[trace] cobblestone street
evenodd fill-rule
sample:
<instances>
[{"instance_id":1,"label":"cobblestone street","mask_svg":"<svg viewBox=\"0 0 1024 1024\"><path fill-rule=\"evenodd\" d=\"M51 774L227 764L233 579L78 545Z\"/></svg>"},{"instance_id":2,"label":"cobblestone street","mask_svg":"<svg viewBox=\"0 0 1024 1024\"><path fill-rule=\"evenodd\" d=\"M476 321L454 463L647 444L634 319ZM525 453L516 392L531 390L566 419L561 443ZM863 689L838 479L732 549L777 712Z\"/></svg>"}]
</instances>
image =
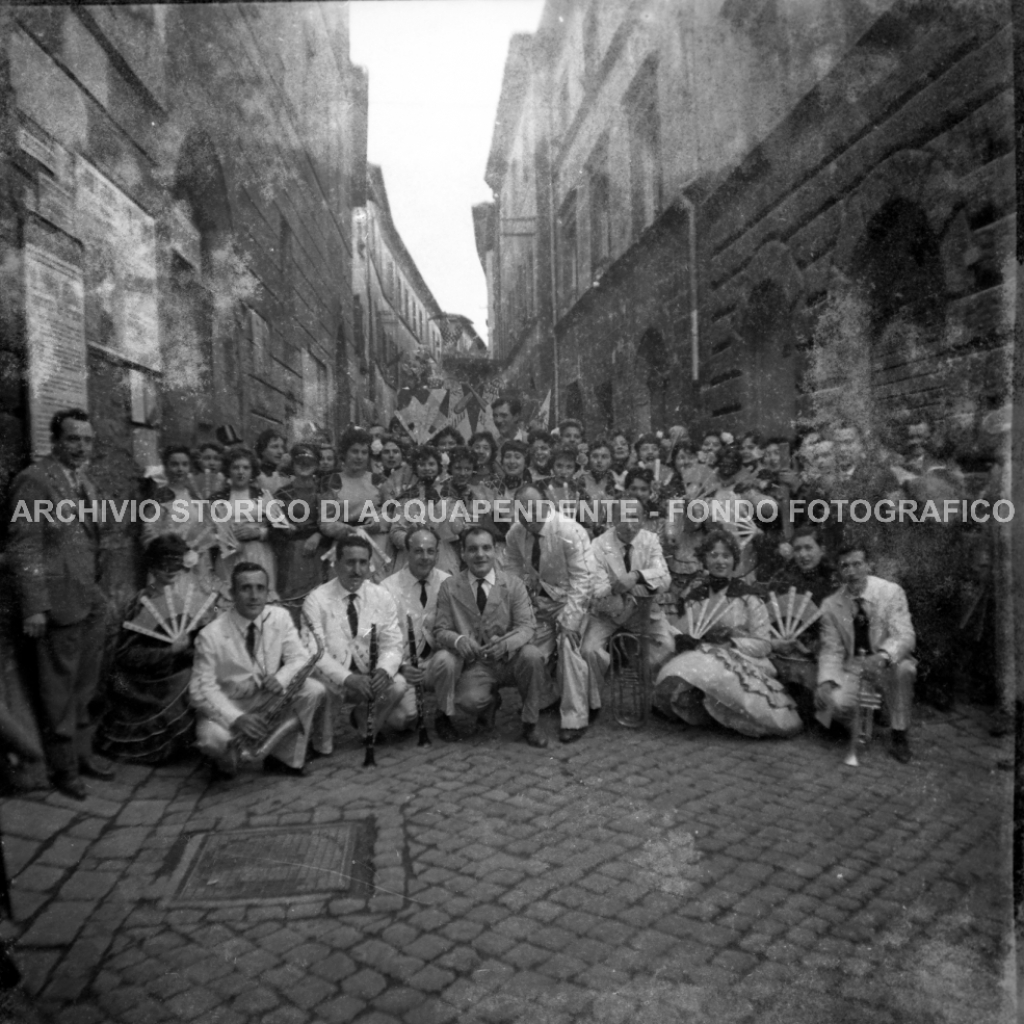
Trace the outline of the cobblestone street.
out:
<instances>
[{"instance_id":1,"label":"cobblestone street","mask_svg":"<svg viewBox=\"0 0 1024 1024\"><path fill-rule=\"evenodd\" d=\"M90 800L80 806L58 795L5 801L2 811L4 849L13 882L18 960L41 1011L64 1024L176 1021L279 1024L344 1021L417 1024L490 1021L556 1024L572 1021L666 1024L673 1021L842 1022L993 1022L1011 1019L1010 996L1002 984L1011 951L1008 867L1009 741L991 740L982 712L922 713L914 764L898 767L878 740L857 771L842 766L843 745L816 732L782 743L654 724L640 734L600 721L581 744L539 752L515 741L514 713L506 707L499 738L417 748L413 737L380 748L375 772L361 769L362 754L352 737L307 780L278 779L247 771L233 784L213 784L195 763L156 771L122 766L115 784L92 783ZM173 896L189 837L214 830L362 822L372 820L373 889L315 898L185 906Z\"/></svg>"}]
</instances>

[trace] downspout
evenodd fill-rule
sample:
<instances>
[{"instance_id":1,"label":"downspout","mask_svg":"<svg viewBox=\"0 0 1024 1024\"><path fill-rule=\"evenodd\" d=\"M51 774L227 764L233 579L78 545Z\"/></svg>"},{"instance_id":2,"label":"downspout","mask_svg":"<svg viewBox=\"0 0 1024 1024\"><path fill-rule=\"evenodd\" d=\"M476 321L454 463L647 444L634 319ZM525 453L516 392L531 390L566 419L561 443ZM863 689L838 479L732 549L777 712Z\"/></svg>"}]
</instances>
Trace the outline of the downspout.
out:
<instances>
[{"instance_id":1,"label":"downspout","mask_svg":"<svg viewBox=\"0 0 1024 1024\"><path fill-rule=\"evenodd\" d=\"M697 280L697 249L695 220L696 210L694 202L682 193L677 200L687 211L689 257L689 280L691 343L691 366L692 382L696 383L699 378L699 334Z\"/></svg>"}]
</instances>

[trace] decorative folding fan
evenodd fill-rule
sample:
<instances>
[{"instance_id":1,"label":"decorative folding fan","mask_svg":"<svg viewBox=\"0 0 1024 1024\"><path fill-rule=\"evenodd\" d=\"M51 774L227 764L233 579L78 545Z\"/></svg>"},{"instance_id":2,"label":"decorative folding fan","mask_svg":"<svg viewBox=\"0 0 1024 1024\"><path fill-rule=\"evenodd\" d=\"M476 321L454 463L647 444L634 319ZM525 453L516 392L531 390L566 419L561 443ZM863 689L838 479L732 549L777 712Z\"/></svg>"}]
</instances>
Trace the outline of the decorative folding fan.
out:
<instances>
[{"instance_id":1,"label":"decorative folding fan","mask_svg":"<svg viewBox=\"0 0 1024 1024\"><path fill-rule=\"evenodd\" d=\"M774 590L769 593L769 607L775 623L769 622L769 629L779 639L788 641L796 639L821 617L821 612L813 603L810 590L799 597L794 586L790 588L784 600L784 610ZM811 616L805 620L804 617L809 608L813 609Z\"/></svg>"},{"instance_id":2,"label":"decorative folding fan","mask_svg":"<svg viewBox=\"0 0 1024 1024\"><path fill-rule=\"evenodd\" d=\"M686 607L687 633L695 639L701 638L720 622L727 609L729 601L724 592L698 603L687 603Z\"/></svg>"},{"instance_id":3,"label":"decorative folding fan","mask_svg":"<svg viewBox=\"0 0 1024 1024\"><path fill-rule=\"evenodd\" d=\"M124 628L156 640L170 644L194 629L217 600L218 594L196 586L193 576L188 573L182 586L167 586L153 599L145 595L141 596L139 612L134 619L123 623Z\"/></svg>"}]
</instances>

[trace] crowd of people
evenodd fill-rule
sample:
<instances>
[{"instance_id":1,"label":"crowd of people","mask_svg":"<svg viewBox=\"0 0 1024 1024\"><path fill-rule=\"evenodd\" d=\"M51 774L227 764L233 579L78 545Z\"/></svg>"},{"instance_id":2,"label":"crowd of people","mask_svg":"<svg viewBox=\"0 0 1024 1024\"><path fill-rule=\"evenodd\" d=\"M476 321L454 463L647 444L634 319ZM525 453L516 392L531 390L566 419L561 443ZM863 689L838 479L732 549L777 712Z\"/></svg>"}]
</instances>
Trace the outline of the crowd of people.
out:
<instances>
[{"instance_id":1,"label":"crowd of people","mask_svg":"<svg viewBox=\"0 0 1024 1024\"><path fill-rule=\"evenodd\" d=\"M87 794L81 776L112 777L111 759L158 764L198 748L217 777L232 777L247 758L283 774L306 774L313 759L331 755L343 710L368 749L423 725L425 692L434 695L433 731L444 742L493 731L504 688L519 691L522 738L533 747L549 745L538 724L545 709L558 714L561 743L582 740L608 697L611 638L624 631L642 637L653 714L677 723L733 730L752 737L790 737L813 722L847 729L865 692L880 693L893 757L906 763L914 697L948 710L957 687L992 703L995 600L990 571L997 554L992 532L960 518L904 525L813 514L812 504L858 499L958 505L971 488L954 461L942 455L931 423L907 419L902 450L868 451L861 430L848 424L794 438L670 428L634 436L616 429L594 438L577 419L523 428L519 400L499 397L489 410L494 429L465 436L450 426L417 446L400 423L348 428L337 441L289 439L271 428L246 447L230 428L197 448L171 444L150 484L156 513L141 525L145 584L120 613L116 643L107 646L106 602L101 586L107 523L12 517L7 554L38 684L37 712L52 784L77 799ZM52 454L22 472L13 483L12 503L98 498L88 473L93 431L87 413L71 408L52 419ZM743 499L758 516L730 513Z\"/></svg>"}]
</instances>

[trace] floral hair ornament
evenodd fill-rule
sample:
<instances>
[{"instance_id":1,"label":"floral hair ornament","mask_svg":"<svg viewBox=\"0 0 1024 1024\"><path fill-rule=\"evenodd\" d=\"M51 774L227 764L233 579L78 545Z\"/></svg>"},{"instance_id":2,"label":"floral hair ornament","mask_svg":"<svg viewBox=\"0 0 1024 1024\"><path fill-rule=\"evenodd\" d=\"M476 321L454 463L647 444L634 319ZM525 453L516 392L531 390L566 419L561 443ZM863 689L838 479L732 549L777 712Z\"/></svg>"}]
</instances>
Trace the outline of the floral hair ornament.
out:
<instances>
[{"instance_id":1,"label":"floral hair ornament","mask_svg":"<svg viewBox=\"0 0 1024 1024\"><path fill-rule=\"evenodd\" d=\"M370 448L370 452L375 456L380 455L383 449L383 444L379 437L375 437L371 443Z\"/></svg>"},{"instance_id":2,"label":"floral hair ornament","mask_svg":"<svg viewBox=\"0 0 1024 1024\"><path fill-rule=\"evenodd\" d=\"M664 437L664 433L662 430L658 430L655 435L659 441L663 439Z\"/></svg>"},{"instance_id":3,"label":"floral hair ornament","mask_svg":"<svg viewBox=\"0 0 1024 1024\"><path fill-rule=\"evenodd\" d=\"M722 432L719 436L723 444L727 446L733 444L735 439L733 434L728 432Z\"/></svg>"},{"instance_id":4,"label":"floral hair ornament","mask_svg":"<svg viewBox=\"0 0 1024 1024\"><path fill-rule=\"evenodd\" d=\"M447 468L450 464L450 459L449 455L447 451L443 451L441 454L440 463L443 468Z\"/></svg>"}]
</instances>

